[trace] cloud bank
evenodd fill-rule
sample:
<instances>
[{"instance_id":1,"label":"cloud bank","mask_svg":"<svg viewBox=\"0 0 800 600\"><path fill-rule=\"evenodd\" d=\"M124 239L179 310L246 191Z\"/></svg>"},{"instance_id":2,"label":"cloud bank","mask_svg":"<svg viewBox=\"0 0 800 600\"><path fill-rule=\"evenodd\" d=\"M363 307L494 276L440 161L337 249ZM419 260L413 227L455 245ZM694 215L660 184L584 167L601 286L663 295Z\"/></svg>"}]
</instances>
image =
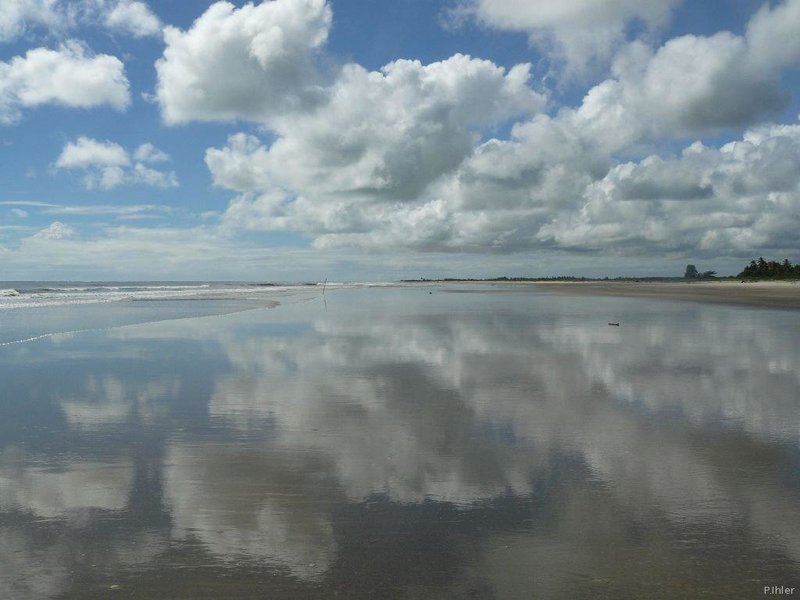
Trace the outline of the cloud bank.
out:
<instances>
[{"instance_id":1,"label":"cloud bank","mask_svg":"<svg viewBox=\"0 0 800 600\"><path fill-rule=\"evenodd\" d=\"M206 150L206 162L216 185L241 193L231 203L222 222L230 229L303 232L313 237L316 248L351 247L386 251L400 249L437 252L591 251L634 255L644 252L745 256L763 248L786 253L797 246L795 214L800 214L798 125L760 125L780 113L786 103L781 74L800 62L800 44L790 32L800 29L800 1L792 0L757 11L741 36L726 32L706 36L684 35L653 49L642 41L618 44L608 78L590 88L578 106L546 114L548 99L531 88L529 64L508 69L461 54L427 66L415 61L398 60L373 73L355 64L345 65L324 92L324 101L303 111L276 109L266 117L245 107L216 115L264 123L276 137L269 145L248 132L231 135L226 146ZM598 10L615 31L633 18L657 25L676 4L672 2L606 2L589 9L581 2L567 2L560 8L520 15L519 26L559 28ZM737 142L716 147L692 140L746 128ZM476 5L482 14L513 15L512 5L489 1ZM679 155L640 152L666 142L685 144ZM497 124L516 120L507 139L491 136ZM625 163L617 158L627 154L640 155Z\"/></svg>"},{"instance_id":2,"label":"cloud bank","mask_svg":"<svg viewBox=\"0 0 800 600\"><path fill-rule=\"evenodd\" d=\"M332 55L327 42L335 26L333 5L325 0L279 0L257 3L214 2L188 26L164 25L145 2L129 0L8 0L0 10L0 40L22 40L45 29L58 46L35 48L0 64L0 124L14 125L36 107L111 108L122 112L131 106L130 82L119 57L92 53L85 43L70 39L80 27L137 37L163 36L163 55L156 61L153 99L168 136L192 135L211 122L224 127L224 134L201 148L212 186L224 190L226 207L210 205L184 230L172 222L175 240L201 236L204 251L228 257L254 240L290 240L323 258L381 255L387 262L401 257L417 265L426 256L481 256L485 264L511 264L501 257L544 254L587 257L709 258L733 264L760 255L792 256L798 246L797 225L800 212L800 124L787 111L800 54L800 0L766 3L735 31L686 34L658 41L681 0L580 0L513 2L506 0L464 0L455 12L489 29L527 33L542 60L515 64L458 53L425 62L403 57L376 68ZM133 184L169 190L178 186L177 175L165 166L170 157L150 143L129 147L83 135L88 128L66 133L54 171L76 173L83 187L103 193ZM537 83L557 72L586 92L569 99ZM26 243L49 222L21 215L19 207L7 211L26 232ZM76 232L68 239L37 238L41 253L45 241L93 245L98 239L79 240ZM16 253L13 230L6 226L3 251ZM143 228L135 236L161 235ZM108 230L109 245L121 232Z\"/></svg>"}]
</instances>

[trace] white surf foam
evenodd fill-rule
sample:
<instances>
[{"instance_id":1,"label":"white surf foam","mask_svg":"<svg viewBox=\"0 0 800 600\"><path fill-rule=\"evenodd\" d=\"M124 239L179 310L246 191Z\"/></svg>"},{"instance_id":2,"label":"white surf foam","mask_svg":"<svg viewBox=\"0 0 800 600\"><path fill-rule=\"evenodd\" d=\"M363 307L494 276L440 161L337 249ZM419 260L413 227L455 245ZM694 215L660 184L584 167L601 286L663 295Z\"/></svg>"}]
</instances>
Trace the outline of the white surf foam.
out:
<instances>
[{"instance_id":1,"label":"white surf foam","mask_svg":"<svg viewBox=\"0 0 800 600\"><path fill-rule=\"evenodd\" d=\"M122 283L118 285L43 287L20 291L8 288L0 290L0 309L11 309L45 307L139 301L196 300L243 299L249 298L260 299L295 291L300 291L309 288L302 286L280 285L264 287L241 285L213 285L209 284L191 285L139 285Z\"/></svg>"}]
</instances>

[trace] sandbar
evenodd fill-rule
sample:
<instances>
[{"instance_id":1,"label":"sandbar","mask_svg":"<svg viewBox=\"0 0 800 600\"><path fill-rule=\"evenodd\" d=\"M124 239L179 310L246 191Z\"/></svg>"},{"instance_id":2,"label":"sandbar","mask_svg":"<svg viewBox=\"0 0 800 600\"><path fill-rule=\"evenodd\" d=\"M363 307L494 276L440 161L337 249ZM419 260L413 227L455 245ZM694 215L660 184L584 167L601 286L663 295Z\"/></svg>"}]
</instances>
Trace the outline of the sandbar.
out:
<instances>
[{"instance_id":1,"label":"sandbar","mask_svg":"<svg viewBox=\"0 0 800 600\"><path fill-rule=\"evenodd\" d=\"M536 286L555 294L630 297L697 302L743 305L788 309L800 309L800 281L752 281L726 280L724 281L692 282L612 281L573 281L535 282Z\"/></svg>"}]
</instances>

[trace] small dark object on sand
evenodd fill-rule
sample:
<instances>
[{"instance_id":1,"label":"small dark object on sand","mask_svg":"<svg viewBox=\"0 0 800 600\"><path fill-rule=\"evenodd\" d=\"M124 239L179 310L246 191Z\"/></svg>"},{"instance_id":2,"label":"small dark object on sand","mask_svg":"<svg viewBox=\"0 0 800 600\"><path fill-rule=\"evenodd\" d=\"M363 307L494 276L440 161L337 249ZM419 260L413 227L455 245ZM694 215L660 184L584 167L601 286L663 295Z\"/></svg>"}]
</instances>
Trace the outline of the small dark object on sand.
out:
<instances>
[{"instance_id":1,"label":"small dark object on sand","mask_svg":"<svg viewBox=\"0 0 800 600\"><path fill-rule=\"evenodd\" d=\"M619 327L620 325L620 323L619 322L615 323L609 322L608 325L611 326L615 326Z\"/></svg>"},{"instance_id":2,"label":"small dark object on sand","mask_svg":"<svg viewBox=\"0 0 800 600\"><path fill-rule=\"evenodd\" d=\"M429 291L429 294L432 295L432 291Z\"/></svg>"}]
</instances>

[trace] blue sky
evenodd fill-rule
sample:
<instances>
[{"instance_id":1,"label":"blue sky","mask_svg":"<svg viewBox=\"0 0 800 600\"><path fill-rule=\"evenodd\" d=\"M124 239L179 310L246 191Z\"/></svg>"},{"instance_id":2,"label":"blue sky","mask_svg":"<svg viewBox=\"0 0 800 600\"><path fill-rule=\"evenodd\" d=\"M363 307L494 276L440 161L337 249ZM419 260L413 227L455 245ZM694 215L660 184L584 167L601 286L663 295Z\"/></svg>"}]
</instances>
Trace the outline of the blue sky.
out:
<instances>
[{"instance_id":1,"label":"blue sky","mask_svg":"<svg viewBox=\"0 0 800 600\"><path fill-rule=\"evenodd\" d=\"M489 0L372 2L365 0L276 0L264 4L114 0L5 0L0 8L0 279L389 279L424 276L680 274L686 263L730 273L755 256L798 259L800 223L800 1L562 0Z\"/></svg>"}]
</instances>

